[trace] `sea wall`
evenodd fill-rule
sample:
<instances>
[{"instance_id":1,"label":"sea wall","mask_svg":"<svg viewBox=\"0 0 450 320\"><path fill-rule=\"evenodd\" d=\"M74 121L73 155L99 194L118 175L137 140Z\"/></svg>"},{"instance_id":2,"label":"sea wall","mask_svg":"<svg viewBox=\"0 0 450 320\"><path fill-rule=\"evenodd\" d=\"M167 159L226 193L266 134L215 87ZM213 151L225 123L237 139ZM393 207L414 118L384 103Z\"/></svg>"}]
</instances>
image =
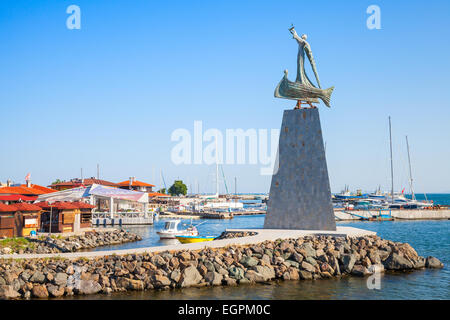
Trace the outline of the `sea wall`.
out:
<instances>
[{"instance_id":1,"label":"sea wall","mask_svg":"<svg viewBox=\"0 0 450 320\"><path fill-rule=\"evenodd\" d=\"M430 210L409 210L403 209L401 210L391 210L391 214L394 219L415 220L445 220L450 219L450 209ZM335 210L334 213L337 221L346 220L360 220L361 218L357 216L354 216L341 210ZM369 218L373 215L379 214L377 210L369 210L371 211L363 210L356 210L348 212L368 218Z\"/></svg>"},{"instance_id":2,"label":"sea wall","mask_svg":"<svg viewBox=\"0 0 450 320\"><path fill-rule=\"evenodd\" d=\"M259 283L277 279L284 280L313 280L347 276L365 277L375 272L394 271L409 271L425 268L443 268L442 262L433 257L420 257L408 243L397 243L374 236L354 237L308 236L303 238L268 241L250 245L235 245L219 248L206 247L200 250L181 250L150 253L102 256L91 259L82 258L75 260L60 258L18 259L0 260L0 298L36 298L59 297L66 295L122 292L130 290L163 290L196 286L238 285L244 283Z\"/></svg>"},{"instance_id":3,"label":"sea wall","mask_svg":"<svg viewBox=\"0 0 450 320\"><path fill-rule=\"evenodd\" d=\"M77 235L64 236L64 234L60 235L37 237L17 238L0 240L0 259L2 254L35 254L58 253L72 252L104 246L139 241L143 239L139 236L124 230L112 229L103 231L99 230L88 231Z\"/></svg>"}]
</instances>

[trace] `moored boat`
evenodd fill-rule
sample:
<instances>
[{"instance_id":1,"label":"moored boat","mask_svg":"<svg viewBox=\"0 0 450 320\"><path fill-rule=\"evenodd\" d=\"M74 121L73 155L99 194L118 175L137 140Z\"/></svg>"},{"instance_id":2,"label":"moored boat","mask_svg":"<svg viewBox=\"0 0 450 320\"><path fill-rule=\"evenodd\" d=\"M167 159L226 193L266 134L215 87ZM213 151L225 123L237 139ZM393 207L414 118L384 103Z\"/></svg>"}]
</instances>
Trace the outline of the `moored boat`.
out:
<instances>
[{"instance_id":1,"label":"moored boat","mask_svg":"<svg viewBox=\"0 0 450 320\"><path fill-rule=\"evenodd\" d=\"M178 236L198 236L198 231L196 227L192 225L186 229L182 230L178 230L178 224L182 221L180 220L170 220L165 223L164 229L157 231L157 233L160 237L160 239L175 239L177 235Z\"/></svg>"},{"instance_id":2,"label":"moored boat","mask_svg":"<svg viewBox=\"0 0 450 320\"><path fill-rule=\"evenodd\" d=\"M181 236L176 236L176 240L177 239L182 243L196 243L200 242L211 241L215 239L217 237L213 236L185 236L179 235Z\"/></svg>"}]
</instances>

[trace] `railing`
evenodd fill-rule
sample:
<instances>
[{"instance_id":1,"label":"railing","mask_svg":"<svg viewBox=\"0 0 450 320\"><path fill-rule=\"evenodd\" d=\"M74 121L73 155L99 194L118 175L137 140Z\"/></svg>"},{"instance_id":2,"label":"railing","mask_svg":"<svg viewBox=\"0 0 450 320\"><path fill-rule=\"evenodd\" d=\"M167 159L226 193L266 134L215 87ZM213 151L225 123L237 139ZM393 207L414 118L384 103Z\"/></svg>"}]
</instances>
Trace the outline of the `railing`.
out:
<instances>
[{"instance_id":1,"label":"railing","mask_svg":"<svg viewBox=\"0 0 450 320\"><path fill-rule=\"evenodd\" d=\"M141 212L113 212L113 218L143 218L145 217L145 213ZM112 217L110 212L94 212L96 213L92 213L92 219L103 219ZM148 213L147 216L151 216L151 213Z\"/></svg>"}]
</instances>

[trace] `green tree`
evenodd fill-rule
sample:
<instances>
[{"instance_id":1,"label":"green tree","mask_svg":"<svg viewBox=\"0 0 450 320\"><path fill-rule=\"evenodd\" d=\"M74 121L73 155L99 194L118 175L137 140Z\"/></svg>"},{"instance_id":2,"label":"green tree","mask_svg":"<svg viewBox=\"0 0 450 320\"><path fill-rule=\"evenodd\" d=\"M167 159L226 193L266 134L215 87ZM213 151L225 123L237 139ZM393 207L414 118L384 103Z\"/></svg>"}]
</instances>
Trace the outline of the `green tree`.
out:
<instances>
[{"instance_id":1,"label":"green tree","mask_svg":"<svg viewBox=\"0 0 450 320\"><path fill-rule=\"evenodd\" d=\"M166 189L164 188L160 189L156 192L160 193L167 194Z\"/></svg>"},{"instance_id":2,"label":"green tree","mask_svg":"<svg viewBox=\"0 0 450 320\"><path fill-rule=\"evenodd\" d=\"M56 179L52 184L52 185L61 183L64 181L59 180L61 179Z\"/></svg>"},{"instance_id":3,"label":"green tree","mask_svg":"<svg viewBox=\"0 0 450 320\"><path fill-rule=\"evenodd\" d=\"M185 195L187 194L187 187L183 182L182 180L176 180L172 186L170 187L168 191L170 195L174 196Z\"/></svg>"}]
</instances>

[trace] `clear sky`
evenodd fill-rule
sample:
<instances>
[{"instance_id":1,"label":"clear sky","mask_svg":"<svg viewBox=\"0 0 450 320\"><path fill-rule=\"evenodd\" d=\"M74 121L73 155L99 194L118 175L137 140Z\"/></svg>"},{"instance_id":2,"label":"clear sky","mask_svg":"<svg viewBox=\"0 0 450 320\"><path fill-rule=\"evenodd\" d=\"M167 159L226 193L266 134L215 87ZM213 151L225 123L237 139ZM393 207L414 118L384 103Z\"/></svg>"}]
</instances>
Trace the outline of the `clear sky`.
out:
<instances>
[{"instance_id":1,"label":"clear sky","mask_svg":"<svg viewBox=\"0 0 450 320\"><path fill-rule=\"evenodd\" d=\"M450 111L449 100L450 2L446 0L412 1L261 1L92 1L82 0L60 1L36 1L2 0L0 6L0 181L22 182L29 171L34 183L48 185L54 180L78 177L83 167L85 177L96 176L96 164L100 164L101 178L117 182L136 176L140 180L160 185L159 172L161 168L168 185L178 177L202 192L213 192L215 167L211 165L173 165L170 155L174 144L169 137L176 128L193 129L194 120L202 120L204 129L276 129L280 127L283 110L292 108L295 102L273 98L273 92L285 69L289 69L291 80L295 78L297 45L287 30L293 22L299 34L307 33L315 58L323 87L335 86L331 109L319 105L332 191L337 193L347 184L353 189L373 190L379 185L385 190L390 189L388 115L392 117L394 157L395 190L407 187L408 171L405 135L409 138L415 186L418 192L450 192ZM269 192L270 176L261 176L259 165L223 165L228 185L234 192L234 176L238 179L238 192ZM381 30L370 30L366 27L367 7L376 3L381 9ZM66 7L76 3L81 9L81 30L68 30Z\"/></svg>"}]
</instances>

